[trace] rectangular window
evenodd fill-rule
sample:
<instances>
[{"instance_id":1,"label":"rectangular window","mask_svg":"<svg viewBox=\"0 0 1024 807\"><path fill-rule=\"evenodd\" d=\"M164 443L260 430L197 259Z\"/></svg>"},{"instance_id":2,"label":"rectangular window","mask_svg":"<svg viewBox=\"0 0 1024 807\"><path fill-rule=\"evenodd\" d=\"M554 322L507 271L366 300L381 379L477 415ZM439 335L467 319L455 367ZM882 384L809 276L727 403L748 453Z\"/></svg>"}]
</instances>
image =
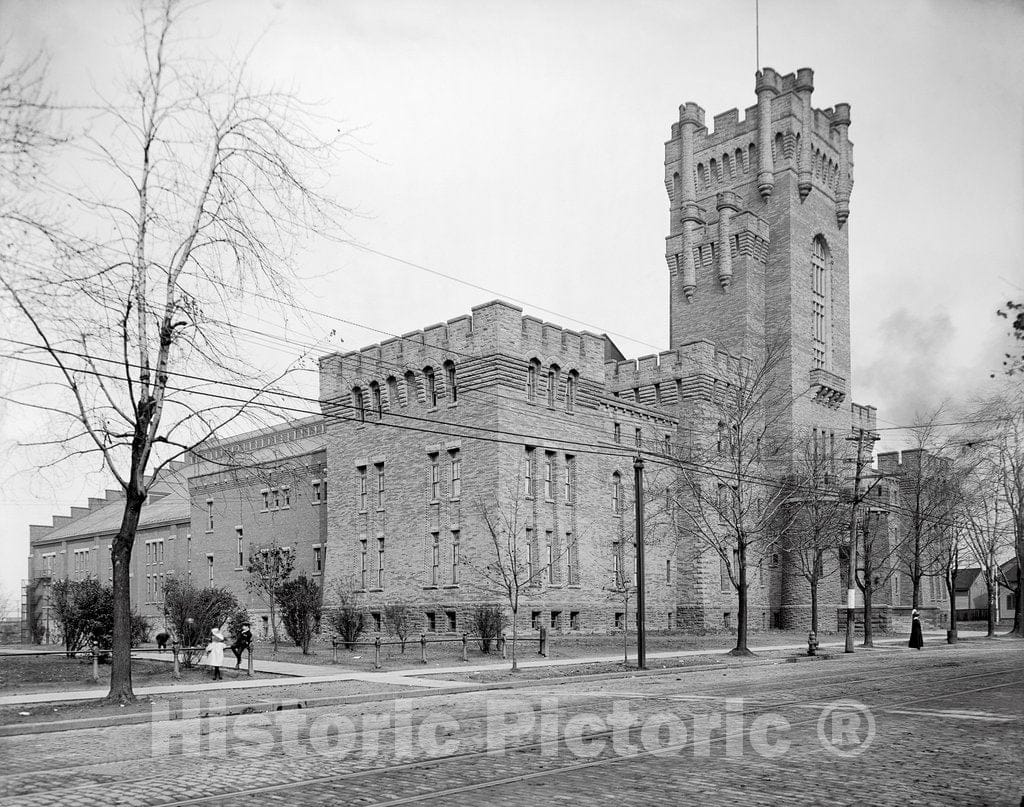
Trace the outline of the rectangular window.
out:
<instances>
[{"instance_id":1,"label":"rectangular window","mask_svg":"<svg viewBox=\"0 0 1024 807\"><path fill-rule=\"evenodd\" d=\"M312 484L313 488L313 504L318 504L322 501L321 494L321 484L319 480L314 480Z\"/></svg>"},{"instance_id":2,"label":"rectangular window","mask_svg":"<svg viewBox=\"0 0 1024 807\"><path fill-rule=\"evenodd\" d=\"M666 434L664 437L663 448L664 453L668 455L672 454L672 443L670 434Z\"/></svg>"},{"instance_id":3,"label":"rectangular window","mask_svg":"<svg viewBox=\"0 0 1024 807\"><path fill-rule=\"evenodd\" d=\"M452 556L451 583L456 586L459 581L460 543L460 530L452 530Z\"/></svg>"},{"instance_id":4,"label":"rectangular window","mask_svg":"<svg viewBox=\"0 0 1024 807\"><path fill-rule=\"evenodd\" d=\"M552 483L553 467L552 454L546 454L544 465L544 477L543 481L544 487L544 499L550 502L553 498L553 487Z\"/></svg>"},{"instance_id":5,"label":"rectangular window","mask_svg":"<svg viewBox=\"0 0 1024 807\"><path fill-rule=\"evenodd\" d=\"M532 497L534 492L533 477L534 449L527 447L525 457L524 480L524 494L527 498Z\"/></svg>"},{"instance_id":6,"label":"rectangular window","mask_svg":"<svg viewBox=\"0 0 1024 807\"><path fill-rule=\"evenodd\" d=\"M357 490L359 501L359 511L366 511L367 507L367 490L366 467L362 466L357 468L358 478L357 482L358 486Z\"/></svg>"},{"instance_id":7,"label":"rectangular window","mask_svg":"<svg viewBox=\"0 0 1024 807\"><path fill-rule=\"evenodd\" d=\"M373 621L373 630L378 633L381 632L382 625L381 614L380 612L371 612L371 617Z\"/></svg>"},{"instance_id":8,"label":"rectangular window","mask_svg":"<svg viewBox=\"0 0 1024 807\"><path fill-rule=\"evenodd\" d=\"M671 584L672 580L672 560L666 560L666 584Z\"/></svg>"},{"instance_id":9,"label":"rectangular window","mask_svg":"<svg viewBox=\"0 0 1024 807\"><path fill-rule=\"evenodd\" d=\"M613 474L612 487L612 505L613 513L617 513L621 512L621 478L618 473Z\"/></svg>"},{"instance_id":10,"label":"rectangular window","mask_svg":"<svg viewBox=\"0 0 1024 807\"><path fill-rule=\"evenodd\" d=\"M570 630L580 630L580 616L579 612L570 612Z\"/></svg>"},{"instance_id":11,"label":"rectangular window","mask_svg":"<svg viewBox=\"0 0 1024 807\"><path fill-rule=\"evenodd\" d=\"M279 489L276 488L271 490L272 504L272 509L280 509L280 502L281 498Z\"/></svg>"},{"instance_id":12,"label":"rectangular window","mask_svg":"<svg viewBox=\"0 0 1024 807\"><path fill-rule=\"evenodd\" d=\"M287 508L290 507L290 487L282 487L283 502L283 506Z\"/></svg>"},{"instance_id":13,"label":"rectangular window","mask_svg":"<svg viewBox=\"0 0 1024 807\"><path fill-rule=\"evenodd\" d=\"M550 628L555 630L560 629L562 612L560 611L552 611L550 619Z\"/></svg>"},{"instance_id":14,"label":"rectangular window","mask_svg":"<svg viewBox=\"0 0 1024 807\"><path fill-rule=\"evenodd\" d=\"M624 629L625 625L625 614L622 612L616 612L614 615L614 628L618 630Z\"/></svg>"},{"instance_id":15,"label":"rectangular window","mask_svg":"<svg viewBox=\"0 0 1024 807\"><path fill-rule=\"evenodd\" d=\"M208 576L208 581L210 586L214 585L214 554L207 554Z\"/></svg>"},{"instance_id":16,"label":"rectangular window","mask_svg":"<svg viewBox=\"0 0 1024 807\"><path fill-rule=\"evenodd\" d=\"M432 534L432 560L431 585L437 586L439 582L440 548L439 535L438 531Z\"/></svg>"},{"instance_id":17,"label":"rectangular window","mask_svg":"<svg viewBox=\"0 0 1024 807\"><path fill-rule=\"evenodd\" d=\"M621 545L619 541L612 541L612 560L613 582L615 586L619 587L622 583L621 550Z\"/></svg>"},{"instance_id":18,"label":"rectangular window","mask_svg":"<svg viewBox=\"0 0 1024 807\"><path fill-rule=\"evenodd\" d=\"M377 479L377 509L384 509L384 496L385 486L384 467L383 463L375 464Z\"/></svg>"},{"instance_id":19,"label":"rectangular window","mask_svg":"<svg viewBox=\"0 0 1024 807\"><path fill-rule=\"evenodd\" d=\"M642 429L638 426L635 430L635 445L637 449L641 448L642 442Z\"/></svg>"},{"instance_id":20,"label":"rectangular window","mask_svg":"<svg viewBox=\"0 0 1024 807\"><path fill-rule=\"evenodd\" d=\"M243 532L242 528L236 528L236 537L237 559L237 568L241 569L244 565L243 542Z\"/></svg>"},{"instance_id":21,"label":"rectangular window","mask_svg":"<svg viewBox=\"0 0 1024 807\"><path fill-rule=\"evenodd\" d=\"M574 539L573 533L567 531L566 536L566 543L568 555L568 585L579 585L579 566L578 547Z\"/></svg>"},{"instance_id":22,"label":"rectangular window","mask_svg":"<svg viewBox=\"0 0 1024 807\"><path fill-rule=\"evenodd\" d=\"M360 539L360 590L366 590L367 586L367 539Z\"/></svg>"},{"instance_id":23,"label":"rectangular window","mask_svg":"<svg viewBox=\"0 0 1024 807\"><path fill-rule=\"evenodd\" d=\"M430 471L431 477L430 498L433 502L439 500L440 494L440 469L438 464L436 455L431 455L431 467Z\"/></svg>"},{"instance_id":24,"label":"rectangular window","mask_svg":"<svg viewBox=\"0 0 1024 807\"><path fill-rule=\"evenodd\" d=\"M445 611L446 614L447 628L448 632L456 632L457 628L457 612L453 610Z\"/></svg>"},{"instance_id":25,"label":"rectangular window","mask_svg":"<svg viewBox=\"0 0 1024 807\"><path fill-rule=\"evenodd\" d=\"M425 616L426 618L426 631L432 633L436 632L436 616L435 612L426 612Z\"/></svg>"},{"instance_id":26,"label":"rectangular window","mask_svg":"<svg viewBox=\"0 0 1024 807\"><path fill-rule=\"evenodd\" d=\"M575 458L571 455L566 455L565 459L564 480L564 499L567 504L573 503L575 498L574 486L575 466Z\"/></svg>"},{"instance_id":27,"label":"rectangular window","mask_svg":"<svg viewBox=\"0 0 1024 807\"><path fill-rule=\"evenodd\" d=\"M553 541L553 533L549 529L546 533L546 562L548 573L548 582L552 584L556 583L556 568Z\"/></svg>"},{"instance_id":28,"label":"rectangular window","mask_svg":"<svg viewBox=\"0 0 1024 807\"><path fill-rule=\"evenodd\" d=\"M542 611L531 611L531 628L534 630L538 630L541 626L541 619Z\"/></svg>"},{"instance_id":29,"label":"rectangular window","mask_svg":"<svg viewBox=\"0 0 1024 807\"><path fill-rule=\"evenodd\" d=\"M318 574L323 572L323 548L319 546L313 547L314 557L314 572Z\"/></svg>"},{"instance_id":30,"label":"rectangular window","mask_svg":"<svg viewBox=\"0 0 1024 807\"><path fill-rule=\"evenodd\" d=\"M667 628L671 631L674 627L674 614L670 611L667 615Z\"/></svg>"},{"instance_id":31,"label":"rectangular window","mask_svg":"<svg viewBox=\"0 0 1024 807\"><path fill-rule=\"evenodd\" d=\"M534 551L533 530L528 527L525 530L526 556L526 580L528 585L532 585L534 581Z\"/></svg>"},{"instance_id":32,"label":"rectangular window","mask_svg":"<svg viewBox=\"0 0 1024 807\"><path fill-rule=\"evenodd\" d=\"M613 424L613 439L616 444L621 444L621 424L617 422Z\"/></svg>"},{"instance_id":33,"label":"rectangular window","mask_svg":"<svg viewBox=\"0 0 1024 807\"><path fill-rule=\"evenodd\" d=\"M381 536L377 541L377 552L378 556L377 573L377 588L384 589L385 552L385 539Z\"/></svg>"},{"instance_id":34,"label":"rectangular window","mask_svg":"<svg viewBox=\"0 0 1024 807\"><path fill-rule=\"evenodd\" d=\"M269 490L265 489L261 491L263 503L263 510L266 511L269 509Z\"/></svg>"},{"instance_id":35,"label":"rectangular window","mask_svg":"<svg viewBox=\"0 0 1024 807\"><path fill-rule=\"evenodd\" d=\"M732 589L732 584L728 565L724 558L720 558L720 587L722 592L730 592Z\"/></svg>"},{"instance_id":36,"label":"rectangular window","mask_svg":"<svg viewBox=\"0 0 1024 807\"><path fill-rule=\"evenodd\" d=\"M207 532L213 531L214 527L214 523L213 500L208 498L207 503Z\"/></svg>"},{"instance_id":37,"label":"rectangular window","mask_svg":"<svg viewBox=\"0 0 1024 807\"><path fill-rule=\"evenodd\" d=\"M457 499L461 497L461 461L455 453L451 459L450 466L451 480L450 499Z\"/></svg>"}]
</instances>

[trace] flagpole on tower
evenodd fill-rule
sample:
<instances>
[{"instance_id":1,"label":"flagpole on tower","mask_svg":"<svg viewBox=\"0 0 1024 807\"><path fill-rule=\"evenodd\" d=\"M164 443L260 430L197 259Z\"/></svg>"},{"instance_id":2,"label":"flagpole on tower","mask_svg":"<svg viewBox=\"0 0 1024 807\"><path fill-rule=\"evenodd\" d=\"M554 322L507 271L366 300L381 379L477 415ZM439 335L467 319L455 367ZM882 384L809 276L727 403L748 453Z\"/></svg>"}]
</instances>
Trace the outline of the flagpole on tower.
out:
<instances>
[{"instance_id":1,"label":"flagpole on tower","mask_svg":"<svg viewBox=\"0 0 1024 807\"><path fill-rule=\"evenodd\" d=\"M755 0L755 52L756 70L760 71L759 48L759 0Z\"/></svg>"}]
</instances>

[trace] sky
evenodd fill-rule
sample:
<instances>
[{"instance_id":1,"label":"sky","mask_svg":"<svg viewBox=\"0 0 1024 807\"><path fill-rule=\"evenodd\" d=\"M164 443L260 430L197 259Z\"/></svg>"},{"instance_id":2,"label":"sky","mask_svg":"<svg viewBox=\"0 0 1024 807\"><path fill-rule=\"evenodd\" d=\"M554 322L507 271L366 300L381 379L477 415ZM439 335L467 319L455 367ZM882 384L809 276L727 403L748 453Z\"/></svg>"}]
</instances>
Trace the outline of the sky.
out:
<instances>
[{"instance_id":1,"label":"sky","mask_svg":"<svg viewBox=\"0 0 1024 807\"><path fill-rule=\"evenodd\" d=\"M357 138L338 160L329 190L359 213L344 224L352 243L311 243L301 259L300 305L326 314L260 324L275 341L253 341L251 350L287 360L285 337L319 344L325 351L356 348L454 317L496 296L520 301L528 312L565 326L611 333L625 354L636 357L668 347L668 275L663 253L669 207L663 183L664 144L681 103L694 100L712 115L754 104L753 75L758 63L786 74L806 65L815 69L815 107L851 103L855 169L850 221L853 400L878 407L879 427L902 425L947 400L951 409L991 390L1009 340L995 311L1005 300L1024 298L1024 56L1024 4L1012 2L851 2L762 0L756 40L754 0L648 2L584 0L398 2L250 0L201 4L186 15L194 51L228 60L246 52L255 79L292 89ZM110 93L132 63L133 16L128 2L0 0L0 26L14 56L46 52L52 85L61 101L84 104L95 92ZM43 523L108 486L94 462L38 470L38 455L18 447L41 429L36 413L0 407L0 587L16 591L25 571L29 523ZM16 386L23 368L0 365L0 386ZM881 449L908 445L906 434L887 428ZM309 373L304 392L315 395L315 377Z\"/></svg>"}]
</instances>

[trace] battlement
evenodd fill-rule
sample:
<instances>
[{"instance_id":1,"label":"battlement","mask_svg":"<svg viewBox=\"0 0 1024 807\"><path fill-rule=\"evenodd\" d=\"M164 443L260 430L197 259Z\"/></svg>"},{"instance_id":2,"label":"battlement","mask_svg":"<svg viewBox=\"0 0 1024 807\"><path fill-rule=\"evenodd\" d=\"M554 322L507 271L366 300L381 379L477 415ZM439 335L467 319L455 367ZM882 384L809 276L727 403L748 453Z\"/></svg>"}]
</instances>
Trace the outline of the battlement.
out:
<instances>
[{"instance_id":1,"label":"battlement","mask_svg":"<svg viewBox=\"0 0 1024 807\"><path fill-rule=\"evenodd\" d=\"M581 378L603 382L604 372L605 338L587 331L576 331L524 314L522 308L500 300L474 306L470 315L464 315L351 352L330 354L320 358L321 397L327 400L346 394L355 386L364 388L374 383L381 385L411 373L415 376L430 368L440 380L446 366L458 368L492 355L510 355L527 363L534 361L545 367L556 366L563 372L575 371Z\"/></svg>"},{"instance_id":2,"label":"battlement","mask_svg":"<svg viewBox=\"0 0 1024 807\"><path fill-rule=\"evenodd\" d=\"M875 407L868 405L862 405L851 402L850 406L851 414L851 429L856 430L863 429L869 432L873 432L876 427L876 415L877 411Z\"/></svg>"}]
</instances>

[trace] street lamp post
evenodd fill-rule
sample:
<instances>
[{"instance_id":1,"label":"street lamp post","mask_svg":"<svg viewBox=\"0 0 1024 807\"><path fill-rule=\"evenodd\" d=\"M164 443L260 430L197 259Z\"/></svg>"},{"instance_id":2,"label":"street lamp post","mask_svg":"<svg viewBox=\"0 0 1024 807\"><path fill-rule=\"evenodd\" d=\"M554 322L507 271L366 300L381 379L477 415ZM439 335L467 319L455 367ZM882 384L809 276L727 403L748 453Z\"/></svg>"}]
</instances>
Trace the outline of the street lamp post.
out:
<instances>
[{"instance_id":1,"label":"street lamp post","mask_svg":"<svg viewBox=\"0 0 1024 807\"><path fill-rule=\"evenodd\" d=\"M636 615L637 623L637 667L642 670L646 668L646 654L644 576L644 535L643 512L643 478L644 462L638 454L634 461L635 519L636 551L637 597Z\"/></svg>"}]
</instances>

